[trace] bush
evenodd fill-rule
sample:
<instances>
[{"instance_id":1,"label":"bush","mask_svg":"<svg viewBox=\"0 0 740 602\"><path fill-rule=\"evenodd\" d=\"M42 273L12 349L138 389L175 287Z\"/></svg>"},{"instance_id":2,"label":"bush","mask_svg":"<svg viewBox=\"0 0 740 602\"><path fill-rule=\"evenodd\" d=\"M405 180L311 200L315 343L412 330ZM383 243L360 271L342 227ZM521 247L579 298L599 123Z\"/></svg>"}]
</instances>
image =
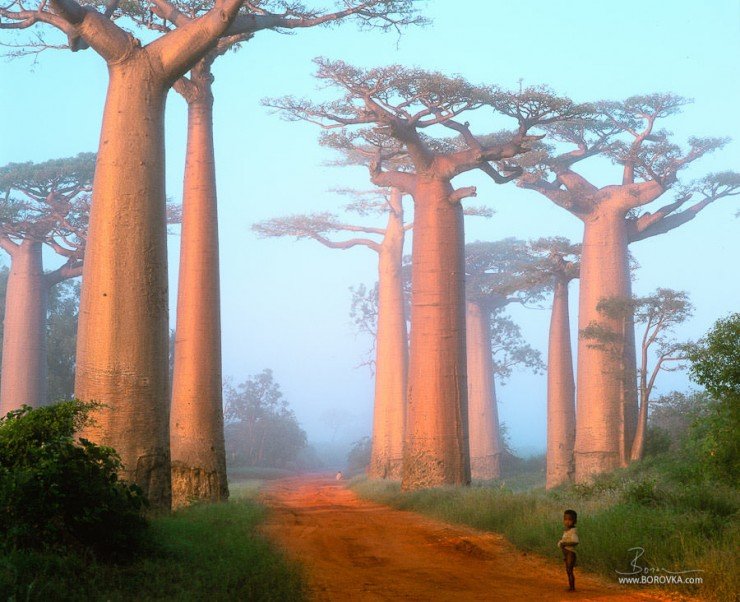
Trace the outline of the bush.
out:
<instances>
[{"instance_id":1,"label":"bush","mask_svg":"<svg viewBox=\"0 0 740 602\"><path fill-rule=\"evenodd\" d=\"M364 472L367 468L371 459L371 455L372 441L370 437L366 436L354 442L347 456L347 469L350 474L355 474Z\"/></svg>"},{"instance_id":2,"label":"bush","mask_svg":"<svg viewBox=\"0 0 740 602\"><path fill-rule=\"evenodd\" d=\"M672 442L671 435L662 428L648 425L646 434L644 452L645 457L653 456L665 453L670 450Z\"/></svg>"},{"instance_id":3,"label":"bush","mask_svg":"<svg viewBox=\"0 0 740 602\"><path fill-rule=\"evenodd\" d=\"M139 487L118 480L117 473L121 467L120 459L113 449L96 445L84 439L75 442L74 433L87 421L94 404L71 400L36 409L25 406L0 418L0 547L6 549L73 548L90 549L102 555L117 555L137 548L146 525L142 512L146 503Z\"/></svg>"},{"instance_id":4,"label":"bush","mask_svg":"<svg viewBox=\"0 0 740 602\"><path fill-rule=\"evenodd\" d=\"M688 352L689 358L692 364L690 372L693 379L707 390L715 400L711 405L707 416L697 421L690 435L692 446L701 459L708 472L717 478L732 483L740 472L740 439L738 435L740 428L740 313L734 313L726 318L718 320L704 338Z\"/></svg>"}]
</instances>

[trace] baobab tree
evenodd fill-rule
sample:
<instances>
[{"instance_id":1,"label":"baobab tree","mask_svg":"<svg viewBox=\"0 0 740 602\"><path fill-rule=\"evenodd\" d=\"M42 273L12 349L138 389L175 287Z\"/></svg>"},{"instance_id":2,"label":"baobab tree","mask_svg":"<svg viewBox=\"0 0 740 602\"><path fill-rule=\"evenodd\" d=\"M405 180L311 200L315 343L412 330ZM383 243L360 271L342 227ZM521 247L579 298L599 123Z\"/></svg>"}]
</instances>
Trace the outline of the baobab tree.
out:
<instances>
[{"instance_id":1,"label":"baobab tree","mask_svg":"<svg viewBox=\"0 0 740 602\"><path fill-rule=\"evenodd\" d=\"M630 461L634 462L643 459L648 420L650 398L658 375L661 371L678 369L681 365L674 363L686 360L686 344L678 342L672 337L674 328L688 319L693 314L693 307L686 292L662 288L658 288L651 294L626 301L619 299L606 299L601 301L598 308L601 313L613 318L621 318L626 314L634 317L635 323L641 325L643 329L640 339L640 360L638 366L638 380L639 402L638 422L630 453ZM584 329L584 336L609 349L615 347L615 341L610 332L604 332L594 327ZM650 366L650 351L654 351L655 359L654 364Z\"/></svg>"},{"instance_id":2,"label":"baobab tree","mask_svg":"<svg viewBox=\"0 0 740 602\"><path fill-rule=\"evenodd\" d=\"M408 356L405 306L402 273L403 250L405 233L413 225L404 223L402 193L396 188L384 192L381 199L361 198L346 207L348 211L364 216L375 214L388 215L385 227L347 223L336 215L325 213L274 218L254 225L253 229L262 237L292 236L298 239L312 239L329 248L344 250L362 246L378 254L378 270L374 406L372 451L368 474L376 478L400 478L404 435ZM348 233L362 235L337 241L330 237L334 233Z\"/></svg>"},{"instance_id":3,"label":"baobab tree","mask_svg":"<svg viewBox=\"0 0 740 602\"><path fill-rule=\"evenodd\" d=\"M340 130L338 138L345 148L366 148L385 136L387 144L376 144L377 152L368 162L371 181L378 186L398 188L414 198L414 233L412 255L411 331L406 438L403 467L403 488L410 489L449 484L469 484L470 478L467 426L467 392L465 347L464 246L462 200L477 193L473 187L452 188L451 179L470 170L480 169L501 184L519 175L518 168L496 169L491 162L505 160L526 152L538 137L530 132L534 128L572 116L580 110L569 100L558 97L546 90L529 88L518 93L508 93L488 87L473 85L459 77L396 66L364 70L336 61L317 59L318 79L343 91L341 98L322 104L291 98L265 100L266 105L280 109L287 118L310 121L330 130ZM459 116L485 107L515 120L516 131L487 137L474 136L468 123L457 120ZM409 167L399 170L386 164L385 148L399 145L409 158ZM456 132L454 140L433 137L434 125Z\"/></svg>"},{"instance_id":4,"label":"baobab tree","mask_svg":"<svg viewBox=\"0 0 740 602\"><path fill-rule=\"evenodd\" d=\"M67 35L70 49L93 48L108 64L109 80L98 155L90 220L90 234L81 303L75 394L82 399L104 401L92 426L85 428L85 437L116 448L122 459L124 477L139 484L155 508L171 506L171 471L169 433L169 386L167 374L167 281L164 170L164 104L169 87L212 50L220 37L247 35L266 23L279 28L281 16L270 13L263 4L236 0L214 0L203 13L145 45L114 22L120 1L84 7L74 0L40 0L30 7L22 0L0 9L0 29L26 29L37 24L52 26ZM353 5L371 13L376 6L409 8L414 0L372 0ZM287 5L285 17L289 18L293 7ZM137 286L131 286L131 278L138 278Z\"/></svg>"},{"instance_id":5,"label":"baobab tree","mask_svg":"<svg viewBox=\"0 0 740 602\"><path fill-rule=\"evenodd\" d=\"M2 377L0 381L0 415L25 405L36 407L46 402L46 330L47 304L51 288L66 280L81 275L89 207L89 195L94 171L95 154L83 153L74 157L37 163L12 163L0 168L0 187L3 197L0 207L0 247L9 255L10 263L5 304L2 363ZM44 272L42 252L46 245L66 260L58 269Z\"/></svg>"},{"instance_id":6,"label":"baobab tree","mask_svg":"<svg viewBox=\"0 0 740 602\"><path fill-rule=\"evenodd\" d=\"M532 257L525 242L510 238L494 242L477 242L466 245L466 325L469 441L470 449L471 477L478 479L493 479L501 476L501 457L504 451L498 414L495 383L495 376L505 377L517 363L536 369L542 366L538 354L522 341L518 327L509 319L499 315L506 306L515 303L524 304L538 300L542 294L542 281L530 268ZM497 353L505 356L496 360Z\"/></svg>"},{"instance_id":7,"label":"baobab tree","mask_svg":"<svg viewBox=\"0 0 740 602\"><path fill-rule=\"evenodd\" d=\"M547 283L553 294L553 299L548 344L547 379L547 423L546 488L551 488L573 480L575 471L573 455L576 430L575 386L570 328L568 284L579 275L580 247L561 237L539 239L529 243L530 251L535 259L531 264L532 271Z\"/></svg>"},{"instance_id":8,"label":"baobab tree","mask_svg":"<svg viewBox=\"0 0 740 602\"><path fill-rule=\"evenodd\" d=\"M269 5L245 3L240 19L246 10L253 11L251 25L230 29L173 87L186 101L188 109L187 145L183 193L183 222L180 254L176 333L170 423L171 435L173 505L182 505L190 499L223 500L228 494L225 466L221 382L220 282L219 277L217 206L213 129L213 65L218 58L264 30L293 30L324 25L348 19L358 20L364 28L390 29L423 22L410 0L346 2L343 9L324 13L296 6L286 7L283 13L268 12ZM141 26L165 33L188 24L203 14L208 5L154 0L152 10L159 19L138 10L128 11L129 16Z\"/></svg>"},{"instance_id":9,"label":"baobab tree","mask_svg":"<svg viewBox=\"0 0 740 602\"><path fill-rule=\"evenodd\" d=\"M579 336L577 380L577 429L575 449L576 480L583 482L596 474L627 464L637 422L636 364L633 321L630 316L614 319L600 313L596 308L601 299L631 299L628 245L632 242L667 232L694 218L699 211L719 198L737 193L740 177L734 172L712 174L689 186L678 186L678 172L706 154L723 146L727 140L711 138L691 138L687 150L669 141L669 133L656 128L656 122L678 112L687 101L670 93L630 97L622 102L605 102L594 105L591 117L553 125L548 128L551 141L570 148L552 147L549 152L540 149L527 158L526 170L518 180L519 186L536 191L581 220L584 224L579 299L579 331L592 325L608 330L623 341L620 354L608 353ZM621 166L621 182L599 187L575 170L579 162L599 155ZM642 209L672 190L676 192L675 198L652 212ZM700 197L696 203L686 205L693 197Z\"/></svg>"},{"instance_id":10,"label":"baobab tree","mask_svg":"<svg viewBox=\"0 0 740 602\"><path fill-rule=\"evenodd\" d=\"M87 427L82 434L90 440L115 448L123 459L122 477L140 485L154 507L170 507L171 499L167 357L168 317L164 167L164 106L168 88L197 62L234 21L242 0L216 0L212 9L189 25L164 34L145 46L100 11L79 5L75 0L51 0L29 9L19 2L0 12L3 27L28 27L36 23L49 24L68 34L73 51L87 44L108 64L109 82L103 118L92 200L88 244L81 300L75 393L82 400L98 400L104 404L94 417L94 426Z\"/></svg>"}]
</instances>

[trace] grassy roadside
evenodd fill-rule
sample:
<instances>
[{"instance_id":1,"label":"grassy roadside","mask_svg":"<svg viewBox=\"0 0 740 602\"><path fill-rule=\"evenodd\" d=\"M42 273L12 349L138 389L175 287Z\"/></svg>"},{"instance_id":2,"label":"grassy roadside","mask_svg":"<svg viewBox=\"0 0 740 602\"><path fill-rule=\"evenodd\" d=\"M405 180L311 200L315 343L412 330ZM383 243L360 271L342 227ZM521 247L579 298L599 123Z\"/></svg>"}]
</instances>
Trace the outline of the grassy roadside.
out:
<instances>
[{"instance_id":1,"label":"grassy roadside","mask_svg":"<svg viewBox=\"0 0 740 602\"><path fill-rule=\"evenodd\" d=\"M703 577L703 584L670 586L675 590L710 600L734 600L740 586L736 555L740 532L738 521L740 494L736 489L716 483L687 484L669 457L651 459L633 467L602 476L589 486L572 486L545 492L544 487L515 492L509 485L494 482L466 488L447 488L403 493L398 484L357 479L350 485L362 497L401 509L415 511L447 521L501 533L519 548L559 560L561 556L556 544L562 533L562 511L571 507L579 512L579 566L616 582L616 571L631 572L630 561L636 553L627 551L636 546L644 547L644 555L639 561L640 566L653 568L652 574L666 574L654 570L660 568L675 571L697 569L703 572L689 574ZM511 482L527 482L529 477L523 475Z\"/></svg>"},{"instance_id":2,"label":"grassy roadside","mask_svg":"<svg viewBox=\"0 0 740 602\"><path fill-rule=\"evenodd\" d=\"M254 500L260 483L252 481L232 486L232 502L211 505L197 505L151 521L147 549L129 564L106 564L85 556L17 552L0 556L0 600L175 600L180 601L225 600L294 601L304 599L300 569L285 560L256 530L265 517L265 509Z\"/></svg>"}]
</instances>

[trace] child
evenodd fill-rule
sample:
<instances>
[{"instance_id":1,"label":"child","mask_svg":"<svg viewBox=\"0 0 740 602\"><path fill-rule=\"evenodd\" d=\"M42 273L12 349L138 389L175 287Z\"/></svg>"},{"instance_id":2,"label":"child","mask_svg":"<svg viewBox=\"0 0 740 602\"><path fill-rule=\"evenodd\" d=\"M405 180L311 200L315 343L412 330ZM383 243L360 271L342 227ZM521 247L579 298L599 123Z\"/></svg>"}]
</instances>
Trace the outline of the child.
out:
<instances>
[{"instance_id":1,"label":"child","mask_svg":"<svg viewBox=\"0 0 740 602\"><path fill-rule=\"evenodd\" d=\"M565 528L562 538L559 540L558 545L562 550L569 583L568 591L575 591L575 587L574 568L576 564L576 556L575 547L579 542L576 528L577 516L576 511L568 509L564 511L563 523Z\"/></svg>"}]
</instances>

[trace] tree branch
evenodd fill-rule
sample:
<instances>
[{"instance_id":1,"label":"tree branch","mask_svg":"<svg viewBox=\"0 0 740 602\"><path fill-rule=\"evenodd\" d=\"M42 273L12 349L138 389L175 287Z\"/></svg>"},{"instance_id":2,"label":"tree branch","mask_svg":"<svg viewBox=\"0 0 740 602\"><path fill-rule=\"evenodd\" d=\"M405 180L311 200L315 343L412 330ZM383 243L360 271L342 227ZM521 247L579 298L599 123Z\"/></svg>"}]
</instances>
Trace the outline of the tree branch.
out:
<instances>
[{"instance_id":1,"label":"tree branch","mask_svg":"<svg viewBox=\"0 0 740 602\"><path fill-rule=\"evenodd\" d=\"M193 64L206 53L208 49L216 45L218 37L222 35L233 20L242 4L242 0L216 0L214 7L200 17L188 22L154 41L147 47L153 55L157 57L161 63L166 76L174 80L180 77L191 68Z\"/></svg>"},{"instance_id":2,"label":"tree branch","mask_svg":"<svg viewBox=\"0 0 740 602\"><path fill-rule=\"evenodd\" d=\"M358 246L365 246L376 252L380 252L381 248L379 244L372 240L368 239L352 239L344 241L333 241L324 237L324 236L317 234L311 234L311 238L313 238L325 246L330 248L346 250Z\"/></svg>"},{"instance_id":3,"label":"tree branch","mask_svg":"<svg viewBox=\"0 0 740 602\"><path fill-rule=\"evenodd\" d=\"M80 260L71 260L52 272L48 272L44 274L44 280L47 287L51 287L65 280L81 276L83 272L83 262Z\"/></svg>"},{"instance_id":4,"label":"tree branch","mask_svg":"<svg viewBox=\"0 0 740 602\"><path fill-rule=\"evenodd\" d=\"M91 8L84 8L74 0L50 0L53 8L64 20L74 27L74 35L70 39L71 49L74 51L80 49L79 45L74 42L73 38L77 36L109 63L120 61L134 48L134 38L114 23L107 17Z\"/></svg>"},{"instance_id":5,"label":"tree branch","mask_svg":"<svg viewBox=\"0 0 740 602\"><path fill-rule=\"evenodd\" d=\"M450 194L448 199L450 203L454 203L453 204L461 202L463 198L476 197L477 195L477 191L476 187L472 186L467 187L459 188L455 190Z\"/></svg>"}]
</instances>

